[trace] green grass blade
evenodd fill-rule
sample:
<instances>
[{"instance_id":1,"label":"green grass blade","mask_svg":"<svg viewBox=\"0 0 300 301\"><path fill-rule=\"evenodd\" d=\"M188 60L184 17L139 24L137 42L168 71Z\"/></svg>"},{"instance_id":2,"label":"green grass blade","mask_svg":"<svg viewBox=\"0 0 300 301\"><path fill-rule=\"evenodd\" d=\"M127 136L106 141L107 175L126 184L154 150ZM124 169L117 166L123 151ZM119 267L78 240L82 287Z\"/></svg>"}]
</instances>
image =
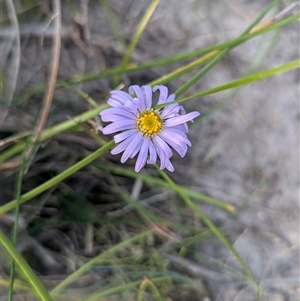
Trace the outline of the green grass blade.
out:
<instances>
[{"instance_id":1,"label":"green grass blade","mask_svg":"<svg viewBox=\"0 0 300 301\"><path fill-rule=\"evenodd\" d=\"M211 94L219 92L238 87L242 86L258 81L262 80L280 73L286 72L300 67L300 60L296 60L291 62L269 69L253 74L246 76L230 82L226 84L218 86L214 88L208 89L203 91L181 99L168 103L168 105L175 103L181 103L191 99L197 98L202 96ZM165 104L155 106L156 109L158 109L165 106Z\"/></svg>"},{"instance_id":2,"label":"green grass blade","mask_svg":"<svg viewBox=\"0 0 300 301\"><path fill-rule=\"evenodd\" d=\"M1 243L5 248L20 267L25 276L34 289L37 295L44 301L53 301L52 297L51 297L46 289L35 274L34 273L28 264L15 248L13 244L1 229L0 230L0 241Z\"/></svg>"},{"instance_id":3,"label":"green grass blade","mask_svg":"<svg viewBox=\"0 0 300 301\"><path fill-rule=\"evenodd\" d=\"M66 131L79 124L87 121L95 117L104 109L110 107L106 104L97 107L93 109L78 115L71 119L62 122L49 128L44 130L41 134L38 139L38 142L40 142L50 138L64 131ZM0 162L2 163L16 154L23 150L26 144L25 142L21 141L7 150L0 155Z\"/></svg>"},{"instance_id":4,"label":"green grass blade","mask_svg":"<svg viewBox=\"0 0 300 301\"><path fill-rule=\"evenodd\" d=\"M36 187L30 191L22 195L20 199L20 205L30 200L34 197L38 195L52 187L56 185L79 170L86 166L103 154L113 147L115 141L111 141L80 161L70 167L56 176L52 178L44 183ZM15 208L17 204L17 200L13 200L8 203L0 207L0 211L2 214Z\"/></svg>"},{"instance_id":5,"label":"green grass blade","mask_svg":"<svg viewBox=\"0 0 300 301\"><path fill-rule=\"evenodd\" d=\"M165 180L169 183L172 188L181 198L201 219L211 231L211 232L215 234L218 239L224 244L226 248L232 252L237 259L241 266L249 282L256 292L257 286L250 271L245 263L233 246L229 241L223 234L210 220L199 208L191 199L187 197L184 193L172 180L164 171L160 170L158 166L156 164L155 166L156 168Z\"/></svg>"},{"instance_id":6,"label":"green grass blade","mask_svg":"<svg viewBox=\"0 0 300 301\"><path fill-rule=\"evenodd\" d=\"M52 296L58 293L64 289L70 284L77 279L83 274L93 267L100 260L111 255L120 250L145 237L152 232L148 230L147 230L123 241L109 249L103 252L83 265L77 270L70 275L65 279L58 284L51 292Z\"/></svg>"},{"instance_id":7,"label":"green grass blade","mask_svg":"<svg viewBox=\"0 0 300 301\"><path fill-rule=\"evenodd\" d=\"M175 95L178 96L182 94L186 91L193 85L202 77L220 61L223 57L227 55L231 48L226 48L219 53L203 68L196 74L178 89L175 91Z\"/></svg>"},{"instance_id":8,"label":"green grass blade","mask_svg":"<svg viewBox=\"0 0 300 301\"><path fill-rule=\"evenodd\" d=\"M144 299L144 293L147 287L150 287L153 292L154 296L156 301L164 301L162 296L161 295L159 291L155 285L150 279L146 277L142 282L138 291L137 301L143 301Z\"/></svg>"},{"instance_id":9,"label":"green grass blade","mask_svg":"<svg viewBox=\"0 0 300 301\"><path fill-rule=\"evenodd\" d=\"M138 42L148 23L154 12L160 1L161 0L153 0L148 8L145 13L143 17L137 27L130 44L125 54L121 65L121 69L124 70L126 69L129 62L132 54Z\"/></svg>"},{"instance_id":10,"label":"green grass blade","mask_svg":"<svg viewBox=\"0 0 300 301\"><path fill-rule=\"evenodd\" d=\"M295 15L281 21L266 27L250 33L242 37L236 39L230 40L220 44L203 48L186 53L181 54L166 58L154 60L150 62L144 63L138 65L128 66L125 71L120 67L113 68L109 69L96 73L92 73L73 77L56 83L57 88L84 82L89 81L120 75L124 73L129 73L136 72L149 69L158 66L174 63L195 57L201 55L208 54L204 61L202 60L196 63L190 64L188 69L185 70L190 71L192 70L215 55L211 51L216 51L224 49L228 47L236 46L241 44L249 40L258 36L279 28L299 19L300 13ZM41 92L45 89L45 85L39 85L32 89L25 97L26 99L30 98L34 95ZM170 79L166 80L166 76L170 78L171 73L163 77L150 83L151 85L162 84L170 81ZM185 74L184 69L181 74Z\"/></svg>"},{"instance_id":11,"label":"green grass blade","mask_svg":"<svg viewBox=\"0 0 300 301\"><path fill-rule=\"evenodd\" d=\"M241 35L241 37L249 33L263 18L275 5L278 5L279 1L280 0L275 0L269 4L259 15L245 30Z\"/></svg>"},{"instance_id":12,"label":"green grass blade","mask_svg":"<svg viewBox=\"0 0 300 301\"><path fill-rule=\"evenodd\" d=\"M18 226L19 222L19 213L20 205L21 193L23 176L25 164L26 148L25 148L22 155L22 162L20 166L16 184L16 200L15 215L12 243L15 247L17 243ZM10 272L10 282L8 294L8 301L11 301L13 297L14 280L15 276L15 262L14 257L12 260Z\"/></svg>"},{"instance_id":13,"label":"green grass blade","mask_svg":"<svg viewBox=\"0 0 300 301\"><path fill-rule=\"evenodd\" d=\"M209 63L190 79L184 84L175 92L176 96L178 96L182 94L186 91L192 86L200 79L211 69L224 57L225 57L234 46L233 46L226 48L215 55ZM254 28L270 10L274 5L278 3L278 0L274 0L250 25L239 37L242 37L246 35L250 32L250 30Z\"/></svg>"},{"instance_id":14,"label":"green grass blade","mask_svg":"<svg viewBox=\"0 0 300 301\"><path fill-rule=\"evenodd\" d=\"M122 167L117 167L109 165L101 165L101 166L96 164L95 166L101 169L106 171L111 172L117 175L121 175L126 177L130 177L135 179L139 178L143 180L144 182L164 187L168 189L171 187L166 181L164 181L160 178L150 176L142 172L138 173L135 172ZM194 190L183 186L179 186L182 191L186 194L198 200L200 200L215 206L217 206L230 212L234 212L234 206L224 201L219 200L215 198L205 195Z\"/></svg>"},{"instance_id":15,"label":"green grass blade","mask_svg":"<svg viewBox=\"0 0 300 301\"><path fill-rule=\"evenodd\" d=\"M136 280L138 281L133 281L129 283L120 285L113 287L101 290L100 292L96 292L89 296L79 300L77 301L97 301L101 300L100 298L107 296L119 294L123 292L126 292L134 289L138 287L144 281L142 280ZM169 278L165 277L157 277L152 279L152 283L158 283L166 281Z\"/></svg>"},{"instance_id":16,"label":"green grass blade","mask_svg":"<svg viewBox=\"0 0 300 301\"><path fill-rule=\"evenodd\" d=\"M126 49L126 44L124 36L122 34L121 26L119 22L117 17L113 11L112 7L110 5L110 1L108 0L100 0L101 5L102 5L106 15L108 23L110 23L110 26L112 30L113 34L115 38L124 50Z\"/></svg>"},{"instance_id":17,"label":"green grass blade","mask_svg":"<svg viewBox=\"0 0 300 301\"><path fill-rule=\"evenodd\" d=\"M69 88L74 91L80 96L88 102L92 108L98 108L99 106L96 101L92 98L86 93L79 88L75 86L70 86L70 87L66 85L66 86L64 87Z\"/></svg>"}]
</instances>

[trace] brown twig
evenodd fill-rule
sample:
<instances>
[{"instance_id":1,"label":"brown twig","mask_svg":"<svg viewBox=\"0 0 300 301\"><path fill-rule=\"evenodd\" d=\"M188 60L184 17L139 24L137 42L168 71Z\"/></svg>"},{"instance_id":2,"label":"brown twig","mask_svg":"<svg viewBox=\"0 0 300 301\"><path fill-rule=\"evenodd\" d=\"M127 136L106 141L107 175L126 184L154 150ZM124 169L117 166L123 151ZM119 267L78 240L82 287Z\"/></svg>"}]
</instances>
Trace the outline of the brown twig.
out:
<instances>
[{"instance_id":1,"label":"brown twig","mask_svg":"<svg viewBox=\"0 0 300 301\"><path fill-rule=\"evenodd\" d=\"M15 143L21 139L30 135L32 133L29 131L25 131L14 135L12 135L2 140L0 140L0 149L1 151L5 148L12 144L13 143Z\"/></svg>"},{"instance_id":2,"label":"brown twig","mask_svg":"<svg viewBox=\"0 0 300 301\"><path fill-rule=\"evenodd\" d=\"M55 26L54 24L55 30L53 49L53 53L51 65L51 71L47 89L44 95L43 102L43 107L40 116L39 121L36 127L35 134L34 134L32 147L30 147L27 153L28 158L33 151L33 149L35 144L38 139L41 132L45 126L48 118L51 105L53 98L58 71L61 45L61 38L60 34L61 28L61 4L60 0L53 0L53 13L55 17L54 20Z\"/></svg>"}]
</instances>

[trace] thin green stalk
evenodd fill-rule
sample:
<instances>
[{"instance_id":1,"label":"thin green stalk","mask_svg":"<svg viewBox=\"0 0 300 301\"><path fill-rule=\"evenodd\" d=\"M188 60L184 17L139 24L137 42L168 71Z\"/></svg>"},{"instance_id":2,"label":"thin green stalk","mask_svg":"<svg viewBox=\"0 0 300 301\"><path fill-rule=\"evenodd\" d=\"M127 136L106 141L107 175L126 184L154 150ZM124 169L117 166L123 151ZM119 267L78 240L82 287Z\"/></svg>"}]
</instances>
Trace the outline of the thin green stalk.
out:
<instances>
[{"instance_id":1,"label":"thin green stalk","mask_svg":"<svg viewBox=\"0 0 300 301\"><path fill-rule=\"evenodd\" d=\"M270 69L269 69L246 76L219 86L199 92L184 98L168 103L168 105L175 103L181 103L191 99L200 97L206 95L212 94L245 85L258 81L262 80L280 73L286 72L300 67L300 60L296 60ZM165 106L165 104L155 106L155 110L161 108Z\"/></svg>"},{"instance_id":2,"label":"thin green stalk","mask_svg":"<svg viewBox=\"0 0 300 301\"><path fill-rule=\"evenodd\" d=\"M253 64L253 60L250 64L246 69L246 70L245 74L248 74L258 69L258 66L262 66L263 62L263 61L274 46L275 42L276 42L281 28L278 28L273 38L272 37L272 42L268 45L267 49L263 50L259 49L262 47L258 46L257 54L259 54L263 53L263 57L262 57L258 60L256 60ZM205 111L200 113L201 114L197 120L197 122L198 122L206 118L211 115L218 110L223 107L228 103L232 101L239 90L240 89L236 89L231 93L224 99L218 102L214 105ZM261 40L260 46L261 45L267 41L265 40Z\"/></svg>"},{"instance_id":3,"label":"thin green stalk","mask_svg":"<svg viewBox=\"0 0 300 301\"><path fill-rule=\"evenodd\" d=\"M137 299L137 301L142 301L144 300L143 296L145 291L147 287L150 287L153 292L156 301L163 301L163 297L161 295L159 291L152 281L148 278L146 277L142 282L139 289Z\"/></svg>"},{"instance_id":4,"label":"thin green stalk","mask_svg":"<svg viewBox=\"0 0 300 301\"><path fill-rule=\"evenodd\" d=\"M147 213L148 213L146 209L141 205L133 199L131 197L128 193L128 192L123 189L119 186L111 175L109 175L108 179L112 186L120 197L127 203L133 207L140 215L143 219L150 219Z\"/></svg>"},{"instance_id":5,"label":"thin green stalk","mask_svg":"<svg viewBox=\"0 0 300 301\"><path fill-rule=\"evenodd\" d=\"M97 107L93 109L78 115L72 118L62 122L47 129L43 131L40 135L38 139L38 142L40 142L50 138L60 133L70 129L75 126L97 116L101 110L110 107L106 104ZM26 144L25 142L21 141L15 145L10 148L6 151L1 154L0 158L0 162L2 163L16 154L23 150Z\"/></svg>"},{"instance_id":6,"label":"thin green stalk","mask_svg":"<svg viewBox=\"0 0 300 301\"><path fill-rule=\"evenodd\" d=\"M26 202L45 191L59 183L76 172L89 164L103 154L113 147L114 141L112 140L102 147L85 158L70 167L56 176L26 193L22 195L19 201L21 205ZM16 199L0 207L0 212L4 213L11 210L16 207L17 203Z\"/></svg>"},{"instance_id":7,"label":"thin green stalk","mask_svg":"<svg viewBox=\"0 0 300 301\"><path fill-rule=\"evenodd\" d=\"M56 84L56 88L63 87L80 83L119 75L125 73L129 73L136 72L149 69L158 66L174 63L188 59L198 56L203 55L210 52L224 49L228 47L235 46L239 45L251 39L288 24L300 18L300 14L296 14L279 22L250 33L242 37L238 38L216 45L203 48L186 53L172 56L167 58L159 59L137 65L130 65L124 70L120 67L105 70L98 73L93 73L77 76L72 77L63 81L58 81ZM25 98L28 99L34 95L43 91L46 85L39 85L27 94ZM166 82L165 79L168 75L166 75L158 81L152 82L151 85L158 84L162 84ZM200 65L195 64L187 71L190 71ZM209 58L212 56L208 56Z\"/></svg>"},{"instance_id":8,"label":"thin green stalk","mask_svg":"<svg viewBox=\"0 0 300 301\"><path fill-rule=\"evenodd\" d=\"M185 83L175 92L176 96L178 96L184 93L200 79L211 69L224 57L227 55L234 46L231 46L226 48L215 55L209 63L204 67L196 74ZM261 14L253 21L239 37L240 38L246 35L250 32L250 30L254 28L270 10L273 6L278 3L278 0L274 0L265 10L263 10Z\"/></svg>"},{"instance_id":9,"label":"thin green stalk","mask_svg":"<svg viewBox=\"0 0 300 301\"><path fill-rule=\"evenodd\" d=\"M275 5L278 5L279 1L280 0L273 0L259 15L244 31L241 35L240 37L242 37L249 33L263 18Z\"/></svg>"},{"instance_id":10,"label":"thin green stalk","mask_svg":"<svg viewBox=\"0 0 300 301\"><path fill-rule=\"evenodd\" d=\"M69 87L69 86L65 85L67 86L64 87L69 88L74 91L80 96L88 102L92 108L99 108L99 106L97 102L91 97L86 93L79 88L75 86L74 85Z\"/></svg>"},{"instance_id":11,"label":"thin green stalk","mask_svg":"<svg viewBox=\"0 0 300 301\"><path fill-rule=\"evenodd\" d=\"M186 91L193 85L211 69L232 49L230 48L226 48L219 53L204 67L196 74L178 89L175 91L175 95L178 96L182 94Z\"/></svg>"},{"instance_id":12,"label":"thin green stalk","mask_svg":"<svg viewBox=\"0 0 300 301\"><path fill-rule=\"evenodd\" d=\"M18 142L0 155L0 166L8 159L12 157L16 154L20 153L24 148L26 144L24 141L20 141Z\"/></svg>"},{"instance_id":13,"label":"thin green stalk","mask_svg":"<svg viewBox=\"0 0 300 301\"><path fill-rule=\"evenodd\" d=\"M25 162L26 148L25 148L22 155L22 163L21 163L17 179L16 186L16 198L15 217L13 231L12 245L16 246L17 240L18 228L19 216L19 212L21 195L22 183L24 170ZM8 301L12 301L13 295L14 282L15 274L15 262L14 257L12 260L10 272L10 282L8 294Z\"/></svg>"},{"instance_id":14,"label":"thin green stalk","mask_svg":"<svg viewBox=\"0 0 300 301\"><path fill-rule=\"evenodd\" d=\"M125 240L105 251L100 254L87 262L74 272L58 284L51 292L52 296L58 293L64 289L70 284L77 279L83 274L93 267L100 260L118 251L147 236L152 231L148 230L129 238Z\"/></svg>"},{"instance_id":15,"label":"thin green stalk","mask_svg":"<svg viewBox=\"0 0 300 301\"><path fill-rule=\"evenodd\" d=\"M123 58L123 60L121 66L121 70L125 70L126 69L132 54L140 38L148 23L154 12L160 1L161 0L153 0L149 6L140 22L137 26L136 30L134 34L130 44Z\"/></svg>"},{"instance_id":16,"label":"thin green stalk","mask_svg":"<svg viewBox=\"0 0 300 301\"><path fill-rule=\"evenodd\" d=\"M48 129L43 131L40 136L38 142L43 141L52 137L64 131L68 130L74 126L87 121L93 118L99 114L99 112L109 107L106 103L90 110L74 117L70 119L53 126Z\"/></svg>"},{"instance_id":17,"label":"thin green stalk","mask_svg":"<svg viewBox=\"0 0 300 301\"><path fill-rule=\"evenodd\" d=\"M187 197L181 189L173 181L164 171L160 170L156 164L155 166L156 168L165 180L169 183L172 188L181 198L201 219L211 231L213 233L218 237L221 242L225 245L228 250L230 250L237 259L241 266L249 282L255 291L257 290L257 286L250 271L245 263L233 246L229 241L217 227L210 220L189 197Z\"/></svg>"},{"instance_id":18,"label":"thin green stalk","mask_svg":"<svg viewBox=\"0 0 300 301\"><path fill-rule=\"evenodd\" d=\"M34 289L37 295L44 301L54 301L44 286L32 270L28 264L16 249L12 242L9 239L1 229L0 230L0 241L5 248L10 254L16 262L20 267L24 275L27 279Z\"/></svg>"},{"instance_id":19,"label":"thin green stalk","mask_svg":"<svg viewBox=\"0 0 300 301\"><path fill-rule=\"evenodd\" d=\"M141 172L137 173L122 167L118 167L107 165L96 165L95 166L101 169L115 174L133 178L135 179L139 178L143 180L144 182L149 183L156 185L166 187L164 188L170 189L170 184L160 178L153 177L145 174ZM230 204L225 202L203 194L183 186L179 186L182 191L189 196L194 198L208 203L212 205L217 206L230 212L234 212L234 206Z\"/></svg>"},{"instance_id":20,"label":"thin green stalk","mask_svg":"<svg viewBox=\"0 0 300 301\"><path fill-rule=\"evenodd\" d=\"M105 15L110 26L112 30L113 34L115 38L119 43L124 51L126 48L126 44L125 39L122 33L121 26L116 15L113 11L112 7L110 5L110 1L108 0L100 0L101 5L102 5L105 12Z\"/></svg>"},{"instance_id":21,"label":"thin green stalk","mask_svg":"<svg viewBox=\"0 0 300 301\"><path fill-rule=\"evenodd\" d=\"M138 281L133 281L129 283L124 284L105 289L101 289L101 291L99 292L93 293L93 294L89 296L79 300L77 301L98 301L102 299L99 299L106 296L119 294L122 292L128 291L138 287L143 281L144 280L136 280ZM159 283L168 280L168 277L162 276L164 277L157 277L152 279L153 284L154 283Z\"/></svg>"}]
</instances>

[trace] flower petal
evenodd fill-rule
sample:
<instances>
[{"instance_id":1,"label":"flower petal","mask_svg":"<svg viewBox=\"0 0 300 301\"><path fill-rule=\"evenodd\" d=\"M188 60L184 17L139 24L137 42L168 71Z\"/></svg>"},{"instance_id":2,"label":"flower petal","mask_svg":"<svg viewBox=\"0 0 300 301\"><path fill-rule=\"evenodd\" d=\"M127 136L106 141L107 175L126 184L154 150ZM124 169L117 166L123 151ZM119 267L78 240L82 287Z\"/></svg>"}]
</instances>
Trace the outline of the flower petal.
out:
<instances>
[{"instance_id":1,"label":"flower petal","mask_svg":"<svg viewBox=\"0 0 300 301\"><path fill-rule=\"evenodd\" d=\"M168 115L168 119L170 117L173 117L181 115L185 115L186 113L183 107L179 105L177 105L177 106L173 108L173 109L169 111ZM172 105L168 106L171 107L171 106Z\"/></svg>"},{"instance_id":2,"label":"flower petal","mask_svg":"<svg viewBox=\"0 0 300 301\"><path fill-rule=\"evenodd\" d=\"M132 96L129 94L121 90L114 90L110 92L111 97L116 99L123 103L124 103L129 100L132 100Z\"/></svg>"},{"instance_id":3,"label":"flower petal","mask_svg":"<svg viewBox=\"0 0 300 301\"><path fill-rule=\"evenodd\" d=\"M175 170L173 165L172 164L168 158L168 162L166 166L166 167L170 172L174 172L174 170Z\"/></svg>"},{"instance_id":4,"label":"flower petal","mask_svg":"<svg viewBox=\"0 0 300 301\"><path fill-rule=\"evenodd\" d=\"M105 135L113 133L124 130L131 129L135 128L135 120L129 119L128 120L124 119L124 120L114 122L108 125L102 129L103 134L105 134Z\"/></svg>"},{"instance_id":5,"label":"flower petal","mask_svg":"<svg viewBox=\"0 0 300 301\"><path fill-rule=\"evenodd\" d=\"M124 140L136 133L137 133L137 130L135 129L130 129L132 130L127 130L114 136L114 139L115 143L119 143Z\"/></svg>"},{"instance_id":6,"label":"flower petal","mask_svg":"<svg viewBox=\"0 0 300 301\"><path fill-rule=\"evenodd\" d=\"M137 86L139 85L134 85L129 87L129 93L132 94L136 94L136 95L140 102L140 111L144 111L146 108L146 100L143 92L142 91L141 87Z\"/></svg>"},{"instance_id":7,"label":"flower petal","mask_svg":"<svg viewBox=\"0 0 300 301\"><path fill-rule=\"evenodd\" d=\"M177 130L183 133L188 133L188 128L187 123L185 123L171 127L172 130L176 129Z\"/></svg>"},{"instance_id":8,"label":"flower petal","mask_svg":"<svg viewBox=\"0 0 300 301\"><path fill-rule=\"evenodd\" d=\"M155 164L157 160L157 153L155 148L151 140L148 141L150 141L149 148L149 153L150 157L147 161L148 164Z\"/></svg>"},{"instance_id":9,"label":"flower petal","mask_svg":"<svg viewBox=\"0 0 300 301\"><path fill-rule=\"evenodd\" d=\"M165 121L165 127L170 127L181 124L185 123L192 120L200 115L200 113L196 111L183 115L177 116L169 119Z\"/></svg>"},{"instance_id":10,"label":"flower petal","mask_svg":"<svg viewBox=\"0 0 300 301\"><path fill-rule=\"evenodd\" d=\"M119 108L109 108L104 110L99 113L100 116L113 114L114 115L118 115L130 117L135 117L134 114L131 113L123 109Z\"/></svg>"},{"instance_id":11,"label":"flower petal","mask_svg":"<svg viewBox=\"0 0 300 301\"><path fill-rule=\"evenodd\" d=\"M127 93L123 91L118 90L114 90L110 92L110 97L108 100L108 104L112 106L113 107L118 107L122 108L125 102L128 101L132 101L132 96L131 96Z\"/></svg>"},{"instance_id":12,"label":"flower petal","mask_svg":"<svg viewBox=\"0 0 300 301\"><path fill-rule=\"evenodd\" d=\"M157 151L157 153L160 159L160 169L162 170L166 167L168 158L167 155L163 152L161 148L158 148Z\"/></svg>"},{"instance_id":13,"label":"flower petal","mask_svg":"<svg viewBox=\"0 0 300 301\"><path fill-rule=\"evenodd\" d=\"M186 144L171 136L167 135L166 134L163 130L159 135L159 136L173 148L174 148L181 157L184 157L186 154L187 150L187 146Z\"/></svg>"},{"instance_id":14,"label":"flower petal","mask_svg":"<svg viewBox=\"0 0 300 301\"><path fill-rule=\"evenodd\" d=\"M134 158L139 151L141 147L142 143L145 138L143 137L140 142L140 146L139 144L138 147L135 148L132 152L130 156L130 158Z\"/></svg>"},{"instance_id":15,"label":"flower petal","mask_svg":"<svg viewBox=\"0 0 300 301\"><path fill-rule=\"evenodd\" d=\"M142 145L136 162L135 167L135 171L138 172L140 171L142 167L146 164L148 154L148 150L150 143L150 139L143 139Z\"/></svg>"},{"instance_id":16,"label":"flower petal","mask_svg":"<svg viewBox=\"0 0 300 301\"><path fill-rule=\"evenodd\" d=\"M175 94L170 94L167 99L166 102L166 103L174 101L176 96Z\"/></svg>"},{"instance_id":17,"label":"flower petal","mask_svg":"<svg viewBox=\"0 0 300 301\"><path fill-rule=\"evenodd\" d=\"M172 139L173 140L175 139L182 143L184 143L190 146L191 146L191 142L190 141L187 137L187 135L183 132L179 130L175 129L173 127L171 128L167 128L163 129L163 131L159 134L163 134L163 135L168 137Z\"/></svg>"},{"instance_id":18,"label":"flower petal","mask_svg":"<svg viewBox=\"0 0 300 301\"><path fill-rule=\"evenodd\" d=\"M137 153L140 150L142 142L143 137L141 133L140 132L136 132L138 133L136 134L131 142L125 150L121 158L121 163L123 163L128 160L131 156L133 152Z\"/></svg>"},{"instance_id":19,"label":"flower petal","mask_svg":"<svg viewBox=\"0 0 300 301\"><path fill-rule=\"evenodd\" d=\"M156 85L158 86L154 86L153 91L154 92L156 92L158 89L160 92L159 98L157 104L157 105L160 104L165 103L167 99L168 95L168 88L166 86L160 85Z\"/></svg>"},{"instance_id":20,"label":"flower petal","mask_svg":"<svg viewBox=\"0 0 300 301\"><path fill-rule=\"evenodd\" d=\"M142 90L144 94L145 103L146 105L146 109L151 109L152 105L152 89L150 85L144 85L143 87L142 85Z\"/></svg>"},{"instance_id":21,"label":"flower petal","mask_svg":"<svg viewBox=\"0 0 300 301\"><path fill-rule=\"evenodd\" d=\"M172 151L165 141L158 136L155 136L153 139L154 146L156 147L156 150L161 149L167 156L169 159L173 154L173 152Z\"/></svg>"},{"instance_id":22,"label":"flower petal","mask_svg":"<svg viewBox=\"0 0 300 301\"><path fill-rule=\"evenodd\" d=\"M138 107L134 100L134 98L132 101L128 101L124 104L124 108L128 111L134 114L135 116L138 115Z\"/></svg>"},{"instance_id":23,"label":"flower petal","mask_svg":"<svg viewBox=\"0 0 300 301\"><path fill-rule=\"evenodd\" d=\"M160 159L161 163L160 161L160 168L162 171L165 167L166 168L170 171L173 172L174 170L174 168L169 159L163 151L163 150L159 148L158 151L158 155Z\"/></svg>"},{"instance_id":24,"label":"flower petal","mask_svg":"<svg viewBox=\"0 0 300 301\"><path fill-rule=\"evenodd\" d=\"M112 115L105 115L101 117L101 120L104 122L113 122L125 120L129 120L129 118L122 116L118 115L114 115L110 114Z\"/></svg>"},{"instance_id":25,"label":"flower petal","mask_svg":"<svg viewBox=\"0 0 300 301\"><path fill-rule=\"evenodd\" d=\"M164 119L174 117L179 115L178 113L178 109L179 105L178 104L174 104L172 105L166 106L161 113L161 117Z\"/></svg>"},{"instance_id":26,"label":"flower petal","mask_svg":"<svg viewBox=\"0 0 300 301\"><path fill-rule=\"evenodd\" d=\"M128 146L134 138L136 136L134 135L133 135L129 137L121 143L117 145L114 149L111 150L111 154L115 155L120 153L124 151Z\"/></svg>"}]
</instances>

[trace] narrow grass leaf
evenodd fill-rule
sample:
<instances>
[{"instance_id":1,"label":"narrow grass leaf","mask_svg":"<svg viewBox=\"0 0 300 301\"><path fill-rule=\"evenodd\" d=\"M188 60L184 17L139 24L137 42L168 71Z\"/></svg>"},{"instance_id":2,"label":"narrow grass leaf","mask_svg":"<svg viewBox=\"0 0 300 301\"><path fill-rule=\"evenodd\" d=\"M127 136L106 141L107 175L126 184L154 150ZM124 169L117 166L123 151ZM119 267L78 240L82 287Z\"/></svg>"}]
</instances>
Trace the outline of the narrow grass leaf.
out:
<instances>
[{"instance_id":1,"label":"narrow grass leaf","mask_svg":"<svg viewBox=\"0 0 300 301\"><path fill-rule=\"evenodd\" d=\"M38 296L44 301L53 301L52 297L51 297L46 289L32 270L28 264L25 260L16 249L12 242L9 239L1 229L0 230L0 241L1 243L10 254L16 262L20 267L26 278L30 284L31 284L35 291Z\"/></svg>"},{"instance_id":2,"label":"narrow grass leaf","mask_svg":"<svg viewBox=\"0 0 300 301\"><path fill-rule=\"evenodd\" d=\"M266 70L253 74L249 75L219 86L209 89L203 91L178 100L177 101L169 102L168 105L175 103L181 103L191 99L197 98L206 95L212 94L230 89L242 86L258 81L262 80L280 73L286 72L300 67L300 60L297 60ZM155 106L155 110L165 106L164 104Z\"/></svg>"},{"instance_id":3,"label":"narrow grass leaf","mask_svg":"<svg viewBox=\"0 0 300 301\"><path fill-rule=\"evenodd\" d=\"M103 289L99 292L94 293L91 295L77 301L96 301L101 300L100 298L107 296L119 294L125 292L131 291L137 288L144 281L142 280L138 280L136 281L132 281L132 282L113 287L111 288ZM154 283L158 283L166 281L169 278L165 277L157 277L152 279L153 284Z\"/></svg>"},{"instance_id":4,"label":"narrow grass leaf","mask_svg":"<svg viewBox=\"0 0 300 301\"><path fill-rule=\"evenodd\" d=\"M132 54L138 42L148 23L154 12L160 1L161 0L153 0L149 6L137 27L130 44L125 54L121 65L121 69L124 70L126 69Z\"/></svg>"},{"instance_id":5,"label":"narrow grass leaf","mask_svg":"<svg viewBox=\"0 0 300 301\"><path fill-rule=\"evenodd\" d=\"M114 141L110 141L105 145L100 148L96 151L70 167L56 176L26 193L21 196L20 201L20 205L30 200L34 197L63 181L65 179L75 173L79 170L86 166L113 147L114 145ZM17 204L17 200L12 200L12 201L0 207L0 211L2 214L15 208Z\"/></svg>"},{"instance_id":6,"label":"narrow grass leaf","mask_svg":"<svg viewBox=\"0 0 300 301\"><path fill-rule=\"evenodd\" d=\"M109 106L105 104L83 113L76 116L71 119L64 121L45 130L41 133L39 137L38 142L44 141L62 132L66 131L79 124L87 121L95 117L99 114L99 112L108 107ZM19 141L13 146L4 152L0 155L0 163L2 163L23 150L26 144L24 141Z\"/></svg>"},{"instance_id":7,"label":"narrow grass leaf","mask_svg":"<svg viewBox=\"0 0 300 301\"><path fill-rule=\"evenodd\" d=\"M144 238L152 232L148 230L141 233L127 239L123 241L109 249L103 252L97 256L87 262L83 265L77 270L71 274L57 285L51 292L52 296L58 293L64 289L70 284L80 277L83 274L93 267L98 261L109 256L122 249L129 246L139 240L143 238Z\"/></svg>"},{"instance_id":8,"label":"narrow grass leaf","mask_svg":"<svg viewBox=\"0 0 300 301\"><path fill-rule=\"evenodd\" d=\"M168 189L171 187L169 183L159 178L148 175L144 173L137 173L133 171L129 170L124 167L117 167L109 165L101 165L95 164L95 166L103 170L111 172L115 174L133 178L139 178L146 182L146 183L150 183L155 185L164 187ZM230 212L234 212L234 206L226 202L206 195L189 188L179 185L180 189L186 194L196 199L196 200L200 200L215 206L217 206Z\"/></svg>"},{"instance_id":9,"label":"narrow grass leaf","mask_svg":"<svg viewBox=\"0 0 300 301\"><path fill-rule=\"evenodd\" d=\"M178 96L182 94L186 91L200 79L210 70L224 57L225 57L234 46L232 46L219 51L213 50L213 52L215 55L207 65L185 83L175 92L176 96ZM274 0L247 28L237 39L246 35L250 32L250 30L254 28L269 11L274 5L278 3L278 0Z\"/></svg>"},{"instance_id":10,"label":"narrow grass leaf","mask_svg":"<svg viewBox=\"0 0 300 301\"><path fill-rule=\"evenodd\" d=\"M20 166L19 171L17 178L15 190L16 199L16 203L14 221L12 243L16 248L17 240L18 229L19 219L20 203L22 186L23 176L25 164L25 160L26 152L27 148L25 148L22 155L22 162ZM14 277L15 279L15 262L14 257L12 260L10 272L10 282L8 294L8 301L10 301L13 299Z\"/></svg>"},{"instance_id":11,"label":"narrow grass leaf","mask_svg":"<svg viewBox=\"0 0 300 301\"><path fill-rule=\"evenodd\" d=\"M156 164L155 166L156 168L160 173L165 180L169 183L172 188L182 199L201 219L211 231L211 232L215 234L218 238L225 246L228 250L230 250L237 259L241 266L250 284L253 288L256 292L257 290L257 284L256 284L250 271L245 263L233 246L229 241L217 227L210 220L199 208L194 202L192 202L190 198L187 197L177 184L173 182L171 178L163 171L160 170Z\"/></svg>"},{"instance_id":12,"label":"narrow grass leaf","mask_svg":"<svg viewBox=\"0 0 300 301\"><path fill-rule=\"evenodd\" d=\"M215 55L212 51L216 51L241 44L253 38L284 26L300 18L300 14L296 14L281 21L250 33L242 37L227 41L214 46L210 46L189 52L175 55L170 57L155 60L137 65L130 65L124 70L120 67L118 67L107 69L97 73L90 73L78 76L75 76L65 80L56 82L57 88L84 82L120 75L124 73L131 73L149 69L157 66L161 66L178 62L208 53L207 57L200 58L199 62L193 62L189 67L188 71L192 70L206 61ZM41 92L45 89L45 85L43 84L37 86L28 93L25 97L25 99L29 99L34 95ZM165 83L163 76L159 81L157 80L150 83L150 85L161 84Z\"/></svg>"},{"instance_id":13,"label":"narrow grass leaf","mask_svg":"<svg viewBox=\"0 0 300 301\"><path fill-rule=\"evenodd\" d=\"M162 296L161 295L159 291L155 285L150 279L146 277L142 282L139 288L138 292L137 301L143 301L144 299L144 293L147 287L148 287L152 290L154 297L156 301L164 301Z\"/></svg>"}]
</instances>

